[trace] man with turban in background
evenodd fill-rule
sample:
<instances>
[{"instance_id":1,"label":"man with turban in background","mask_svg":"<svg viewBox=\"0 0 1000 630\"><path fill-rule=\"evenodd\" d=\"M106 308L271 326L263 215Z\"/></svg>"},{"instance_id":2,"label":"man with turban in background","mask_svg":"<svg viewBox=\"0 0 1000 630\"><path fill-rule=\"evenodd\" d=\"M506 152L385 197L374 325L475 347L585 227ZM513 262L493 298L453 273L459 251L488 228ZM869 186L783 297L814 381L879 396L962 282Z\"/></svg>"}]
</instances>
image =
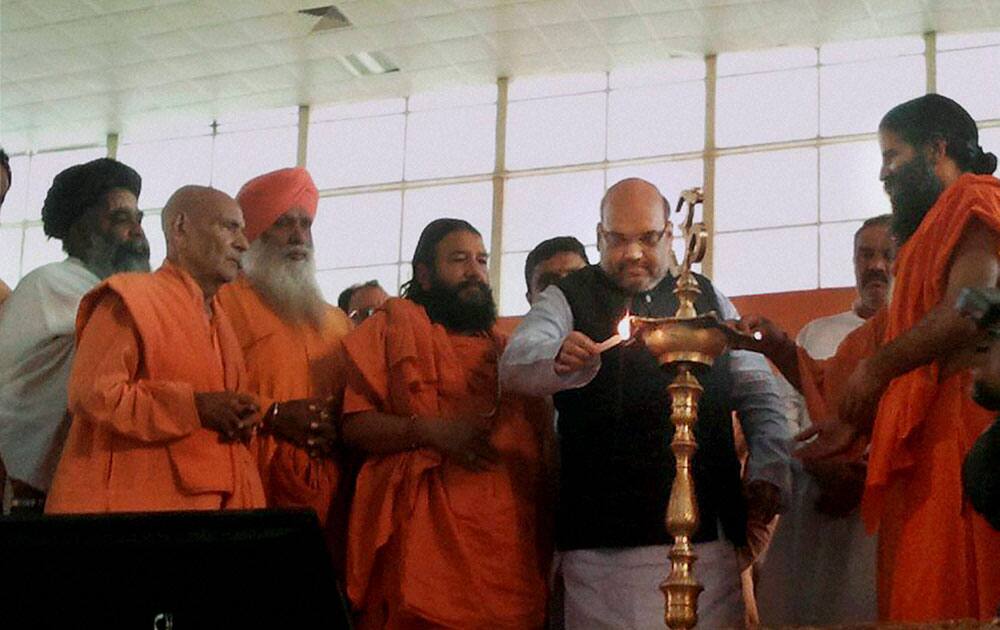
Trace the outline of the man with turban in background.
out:
<instances>
[{"instance_id":1,"label":"man with turban in background","mask_svg":"<svg viewBox=\"0 0 1000 630\"><path fill-rule=\"evenodd\" d=\"M216 295L221 286L237 277L242 256L248 246L243 233L243 218L237 202L223 192L200 186L184 186L170 197L161 216L167 247L167 261L154 273L115 274L83 298L77 319L77 352L70 378L68 409L73 419L45 510L51 513L242 509L265 507L265 498L255 459L246 445L260 419L258 403L247 391L247 378L239 343Z\"/></svg>"},{"instance_id":2,"label":"man with turban in background","mask_svg":"<svg viewBox=\"0 0 1000 630\"><path fill-rule=\"evenodd\" d=\"M266 431L257 444L262 479L270 507L312 507L324 523L337 487L338 471L331 457L336 435L332 417L339 414L344 382L341 355L341 340L351 328L345 313L325 302L317 283L311 227L317 211L319 193L305 168L285 168L256 177L245 184L237 195L246 223L245 233L250 244L244 259L243 276L220 290L219 300L232 323L245 357L249 379L249 391L258 397L264 413Z\"/></svg>"},{"instance_id":3,"label":"man with turban in background","mask_svg":"<svg viewBox=\"0 0 1000 630\"><path fill-rule=\"evenodd\" d=\"M60 240L68 257L63 261L42 266L22 278L0 313L0 453L9 472L13 492L12 511L41 513L69 426L66 415L67 385L74 354L76 310L84 294L109 275L124 271L149 271L149 246L141 225L142 217L137 205L141 187L140 175L125 164L104 158L66 168L55 177L42 207L43 230L48 237Z\"/></svg>"}]
</instances>

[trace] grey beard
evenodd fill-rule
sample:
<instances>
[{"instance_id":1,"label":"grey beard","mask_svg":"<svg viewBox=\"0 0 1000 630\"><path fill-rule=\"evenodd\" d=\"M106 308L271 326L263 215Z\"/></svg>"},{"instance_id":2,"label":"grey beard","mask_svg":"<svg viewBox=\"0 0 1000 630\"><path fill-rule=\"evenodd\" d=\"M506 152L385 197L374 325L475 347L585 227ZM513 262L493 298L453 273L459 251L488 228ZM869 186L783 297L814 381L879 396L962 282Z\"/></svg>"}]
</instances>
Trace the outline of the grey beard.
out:
<instances>
[{"instance_id":1,"label":"grey beard","mask_svg":"<svg viewBox=\"0 0 1000 630\"><path fill-rule=\"evenodd\" d=\"M282 248L273 246L259 239L252 244L243 257L244 274L263 299L282 320L293 323L305 323L319 329L327 306L316 279L315 261L311 249L304 261L295 261L287 259Z\"/></svg>"},{"instance_id":2,"label":"grey beard","mask_svg":"<svg viewBox=\"0 0 1000 630\"><path fill-rule=\"evenodd\" d=\"M95 233L90 236L91 243L84 263L87 268L100 278L104 279L116 273L129 272L150 272L149 254L150 255L148 243L144 241L140 243L131 241L125 242L118 242L102 234Z\"/></svg>"}]
</instances>

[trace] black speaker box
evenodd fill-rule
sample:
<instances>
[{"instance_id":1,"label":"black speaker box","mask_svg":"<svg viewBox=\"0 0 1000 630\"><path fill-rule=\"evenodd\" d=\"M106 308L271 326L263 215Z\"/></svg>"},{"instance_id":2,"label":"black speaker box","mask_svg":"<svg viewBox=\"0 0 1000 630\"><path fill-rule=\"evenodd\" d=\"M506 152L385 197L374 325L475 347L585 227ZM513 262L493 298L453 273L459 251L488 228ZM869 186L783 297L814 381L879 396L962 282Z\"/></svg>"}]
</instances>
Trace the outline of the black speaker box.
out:
<instances>
[{"instance_id":1,"label":"black speaker box","mask_svg":"<svg viewBox=\"0 0 1000 630\"><path fill-rule=\"evenodd\" d=\"M315 513L307 510L256 510L244 511L17 517L0 518L0 569L5 577L0 588L0 628L134 628L161 630L248 628L350 628L350 620Z\"/></svg>"}]
</instances>

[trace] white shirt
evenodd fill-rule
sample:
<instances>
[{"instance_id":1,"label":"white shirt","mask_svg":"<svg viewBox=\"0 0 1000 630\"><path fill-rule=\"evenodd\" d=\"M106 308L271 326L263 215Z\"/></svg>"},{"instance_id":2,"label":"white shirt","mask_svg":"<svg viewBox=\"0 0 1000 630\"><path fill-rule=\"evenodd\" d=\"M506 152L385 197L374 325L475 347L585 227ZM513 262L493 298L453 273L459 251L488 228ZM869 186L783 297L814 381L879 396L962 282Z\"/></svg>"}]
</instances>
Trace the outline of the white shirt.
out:
<instances>
[{"instance_id":1,"label":"white shirt","mask_svg":"<svg viewBox=\"0 0 1000 630\"><path fill-rule=\"evenodd\" d=\"M815 359L825 359L833 356L843 339L865 321L852 310L830 316L819 318L808 323L801 329L796 339L796 343ZM788 417L792 436L810 427L812 423L804 399L783 376L778 378L784 399L789 406Z\"/></svg>"},{"instance_id":2,"label":"white shirt","mask_svg":"<svg viewBox=\"0 0 1000 630\"><path fill-rule=\"evenodd\" d=\"M43 491L48 491L69 426L66 415L68 382L75 346L75 325L77 310L81 299L100 279L74 257L38 268L22 278L0 312L0 454L10 477Z\"/></svg>"}]
</instances>

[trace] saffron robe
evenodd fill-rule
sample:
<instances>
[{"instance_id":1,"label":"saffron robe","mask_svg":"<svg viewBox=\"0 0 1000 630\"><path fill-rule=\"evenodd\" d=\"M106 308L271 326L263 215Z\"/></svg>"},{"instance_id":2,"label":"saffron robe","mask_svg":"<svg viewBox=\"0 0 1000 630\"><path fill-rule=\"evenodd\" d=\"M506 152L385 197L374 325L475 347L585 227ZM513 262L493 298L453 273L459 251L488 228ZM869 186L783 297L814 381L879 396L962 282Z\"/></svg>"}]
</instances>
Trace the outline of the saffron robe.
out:
<instances>
[{"instance_id":1,"label":"saffron robe","mask_svg":"<svg viewBox=\"0 0 1000 630\"><path fill-rule=\"evenodd\" d=\"M262 410L266 411L273 402L312 398L325 399L334 397L334 408L339 412L343 394L344 379L341 340L350 330L350 321L340 309L327 305L319 329L304 323L288 323L272 310L246 278L242 277L219 290L219 301L232 324L244 356L248 377L248 391L257 396ZM340 477L337 465L333 460L313 458L303 449L267 434L255 438L255 449L269 507L309 507L314 509L321 522L325 523Z\"/></svg>"},{"instance_id":2,"label":"saffron robe","mask_svg":"<svg viewBox=\"0 0 1000 630\"><path fill-rule=\"evenodd\" d=\"M923 621L965 618L992 619L1000 603L1000 534L972 509L962 494L961 465L976 438L989 426L995 415L973 403L968 393L973 378L968 368L943 377L938 362L931 362L893 380L881 399L872 433L862 513L869 531L878 530L878 595L880 619L896 621ZM1000 237L1000 181L991 176L965 174L943 192L910 240L900 249L896 262L894 291L890 305L843 340L834 357L826 361L813 361L800 347L798 355L804 392L812 418L828 418L836 412L844 385L858 363L915 326L945 298L951 259L965 229L974 220Z\"/></svg>"},{"instance_id":3,"label":"saffron robe","mask_svg":"<svg viewBox=\"0 0 1000 630\"><path fill-rule=\"evenodd\" d=\"M119 274L108 279L83 298L77 320L77 352L68 387L71 427L46 505L46 512L55 513L264 508L264 493L253 456L243 443L221 443L218 433L202 427L195 403L194 393L246 390L247 378L237 338L216 299L211 318L205 311L202 290L186 272L168 262L153 274Z\"/></svg>"},{"instance_id":4,"label":"saffron robe","mask_svg":"<svg viewBox=\"0 0 1000 630\"><path fill-rule=\"evenodd\" d=\"M427 448L368 458L358 474L348 533L347 593L361 616L359 628L539 628L545 622L546 576L551 548L542 537L544 517L538 505L543 489L541 443L548 419L543 401L499 392L497 365L505 340L494 330L491 338L454 334L429 320L423 307L404 299L392 299L344 340L349 368L344 414L373 410L404 416L433 416L450 421L481 422L491 428L491 440L502 459L486 472L470 472Z\"/></svg>"}]
</instances>

